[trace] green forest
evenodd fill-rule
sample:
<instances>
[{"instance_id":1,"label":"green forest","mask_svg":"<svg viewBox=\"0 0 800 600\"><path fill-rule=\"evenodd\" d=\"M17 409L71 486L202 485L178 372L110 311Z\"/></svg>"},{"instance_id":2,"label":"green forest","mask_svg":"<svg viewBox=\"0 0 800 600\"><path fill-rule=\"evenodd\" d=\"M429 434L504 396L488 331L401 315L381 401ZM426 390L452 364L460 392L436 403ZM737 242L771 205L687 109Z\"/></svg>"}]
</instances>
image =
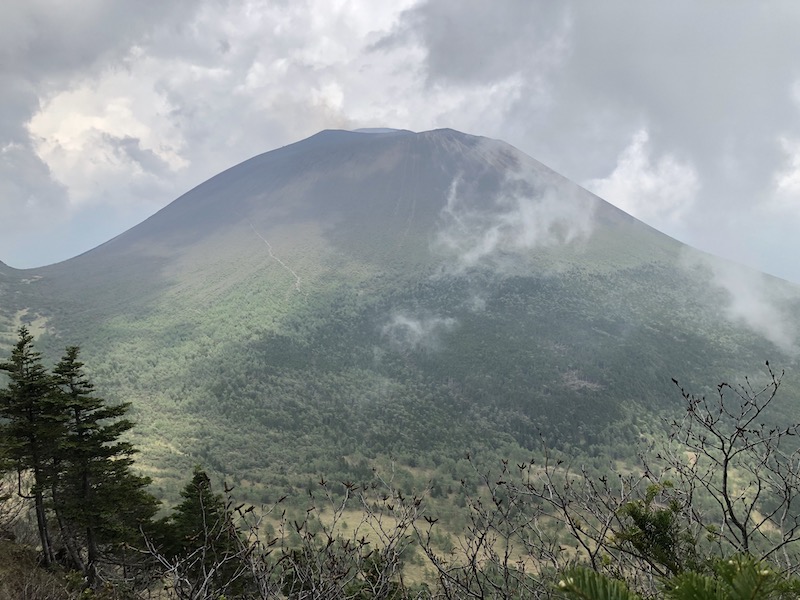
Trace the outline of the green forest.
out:
<instances>
[{"instance_id":1,"label":"green forest","mask_svg":"<svg viewBox=\"0 0 800 600\"><path fill-rule=\"evenodd\" d=\"M800 425L778 419L783 374L767 364L760 376L740 383L718 383L708 395L696 395L674 380L676 414L664 427L663 436L652 435L629 419L630 439L641 440L638 459L584 460L585 454L552 445L543 434L536 451L523 456L518 449L494 462L476 459L466 443L462 460L449 466L457 473L444 478L430 468L409 476L415 459L406 455L403 468L364 456L361 465L347 465L348 479L322 471L303 489L258 504L248 503L235 482L215 482L204 465L196 465L173 500L165 497L137 467L130 404L107 402L94 387L77 346L66 347L61 358L48 369L29 329L22 326L8 356L0 364L5 386L0 389L0 468L0 598L56 599L157 598L227 600L235 598L436 598L689 599L800 598L800 473L796 440Z\"/></svg>"},{"instance_id":2,"label":"green forest","mask_svg":"<svg viewBox=\"0 0 800 600\"><path fill-rule=\"evenodd\" d=\"M758 315L776 315L766 327L748 322L715 274L728 266L653 230L507 146L486 147L482 139L444 130L427 134L371 137L336 131L257 157L202 185L116 239L71 260L34 269L3 268L0 277L0 355L15 346L18 326L27 326L48 364L58 363L67 344L80 345L87 375L112 403L130 403L128 417L138 424L124 438L139 449L137 473L153 480L148 490L171 505L178 502L188 474L199 464L214 481L229 481L242 501L268 505L285 496L293 500L315 490L322 473L340 495L343 481L366 481L376 468L406 494L422 493L435 480L430 499L453 528L463 519L451 506L467 506L461 482L474 470L466 454L484 470L506 459L521 462L544 444L601 473L609 461L635 462L638 444L666 435L662 420L682 410L670 378L678 377L699 389L719 379L735 380L768 356L797 373L797 353L765 332L796 331L800 294L788 283L744 270L738 280L759 302ZM549 243L519 246L511 238L476 262L464 261L493 223L510 223L517 200L530 208L548 206L550 197L563 199L558 206L593 218L591 235L570 241L561 235L569 220L550 222ZM775 409L777 422L791 414L792 402ZM786 378L787 397L797 396L798 383ZM460 196L448 200L454 180Z\"/></svg>"}]
</instances>

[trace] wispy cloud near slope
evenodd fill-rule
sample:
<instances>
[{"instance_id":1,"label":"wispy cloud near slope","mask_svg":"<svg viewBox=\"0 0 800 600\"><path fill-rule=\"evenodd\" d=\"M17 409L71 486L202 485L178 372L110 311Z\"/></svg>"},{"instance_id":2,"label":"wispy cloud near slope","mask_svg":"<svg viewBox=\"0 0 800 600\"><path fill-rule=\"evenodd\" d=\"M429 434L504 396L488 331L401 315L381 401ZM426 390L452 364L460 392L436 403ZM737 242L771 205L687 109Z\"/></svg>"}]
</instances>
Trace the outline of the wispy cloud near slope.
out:
<instances>
[{"instance_id":1,"label":"wispy cloud near slope","mask_svg":"<svg viewBox=\"0 0 800 600\"><path fill-rule=\"evenodd\" d=\"M726 302L720 307L722 313L732 322L746 326L754 333L764 338L786 353L795 354L798 350L796 320L792 317L789 301L797 297L789 294L783 284L758 271L708 255L704 255L688 249L683 257L684 265L688 268L701 268L709 271L711 284L725 292Z\"/></svg>"},{"instance_id":2,"label":"wispy cloud near slope","mask_svg":"<svg viewBox=\"0 0 800 600\"><path fill-rule=\"evenodd\" d=\"M483 194L469 188L476 184L457 177L451 184L446 204L441 214L441 225L433 244L434 250L456 257L455 271L462 271L470 267L495 265L500 259L536 248L567 244L586 239L591 235L596 200L574 187L543 184L539 178L514 175L502 182L496 190Z\"/></svg>"},{"instance_id":3,"label":"wispy cloud near slope","mask_svg":"<svg viewBox=\"0 0 800 600\"><path fill-rule=\"evenodd\" d=\"M420 316L416 316L403 312L398 312L393 315L389 321L382 327L382 334L389 342L392 347L399 350L413 350L420 349L435 350L439 349L442 335L456 327L458 322L454 319L442 317L430 314Z\"/></svg>"}]
</instances>

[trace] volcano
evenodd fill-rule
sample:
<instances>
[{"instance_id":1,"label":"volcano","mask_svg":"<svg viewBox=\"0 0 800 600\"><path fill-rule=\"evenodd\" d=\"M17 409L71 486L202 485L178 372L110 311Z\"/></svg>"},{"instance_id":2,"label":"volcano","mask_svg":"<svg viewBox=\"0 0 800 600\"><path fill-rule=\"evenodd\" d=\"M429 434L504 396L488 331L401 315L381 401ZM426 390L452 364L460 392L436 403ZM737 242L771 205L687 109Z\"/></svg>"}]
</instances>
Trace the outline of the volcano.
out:
<instances>
[{"instance_id":1,"label":"volcano","mask_svg":"<svg viewBox=\"0 0 800 600\"><path fill-rule=\"evenodd\" d=\"M467 451L491 457L528 452L544 443L592 456L625 457L657 418L680 410L680 397L670 379L701 386L755 371L766 358L789 369L796 363L795 339L800 293L795 286L696 251L638 221L503 142L444 129L420 133L381 129L362 131L328 131L253 158L211 178L129 231L80 256L44 268L16 270L0 263L0 339L7 350L20 323L30 326L48 357L55 358L66 345L78 345L99 392L108 399L132 402L141 463L165 495L174 494L188 469L198 464L239 481L247 492L267 500L285 489L305 486L318 473L365 478L377 464L397 463L410 480L439 472L457 480L460 459Z\"/></svg>"}]
</instances>

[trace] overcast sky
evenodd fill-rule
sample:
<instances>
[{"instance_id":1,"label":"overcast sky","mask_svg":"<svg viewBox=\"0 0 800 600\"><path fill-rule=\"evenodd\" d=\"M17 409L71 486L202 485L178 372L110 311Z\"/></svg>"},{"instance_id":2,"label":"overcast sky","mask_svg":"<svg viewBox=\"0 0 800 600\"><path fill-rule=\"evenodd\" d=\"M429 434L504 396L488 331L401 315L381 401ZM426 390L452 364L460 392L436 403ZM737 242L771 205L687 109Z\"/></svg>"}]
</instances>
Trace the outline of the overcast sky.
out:
<instances>
[{"instance_id":1,"label":"overcast sky","mask_svg":"<svg viewBox=\"0 0 800 600\"><path fill-rule=\"evenodd\" d=\"M504 140L651 225L694 246L800 283L800 2L786 1L554 2L550 0L262 0L176 0L157 2L90 0L7 0L0 2L0 260L20 269L63 260L110 239L213 175L256 154L302 139L324 128L394 127L420 131L443 127Z\"/></svg>"}]
</instances>

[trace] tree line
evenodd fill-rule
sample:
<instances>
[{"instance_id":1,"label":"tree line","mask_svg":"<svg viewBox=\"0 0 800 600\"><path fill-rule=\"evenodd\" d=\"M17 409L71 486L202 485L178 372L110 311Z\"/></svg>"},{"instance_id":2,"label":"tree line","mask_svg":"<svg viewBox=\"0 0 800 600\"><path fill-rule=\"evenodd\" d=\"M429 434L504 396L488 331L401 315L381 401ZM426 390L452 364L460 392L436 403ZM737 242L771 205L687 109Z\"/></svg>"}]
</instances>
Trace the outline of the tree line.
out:
<instances>
[{"instance_id":1,"label":"tree line","mask_svg":"<svg viewBox=\"0 0 800 600\"><path fill-rule=\"evenodd\" d=\"M0 391L0 418L2 422L2 457L6 468L14 473L17 496L33 503L43 566L49 569L58 561L83 573L89 586L94 584L101 555L109 557L140 536L140 527L153 519L159 502L146 491L149 479L136 474L132 469L135 448L121 437L134 426L125 416L130 404L111 405L95 394L94 386L87 377L76 346L69 347L50 373L43 364L41 354L32 347L34 339L28 328L22 327L9 359L0 364L0 370L7 375L8 385Z\"/></svg>"},{"instance_id":2,"label":"tree line","mask_svg":"<svg viewBox=\"0 0 800 600\"><path fill-rule=\"evenodd\" d=\"M97 395L79 357L79 348L71 345L50 372L43 364L41 353L34 349L34 337L27 328L21 327L9 358L0 363L0 372L6 373L8 384L0 390L0 472L5 474L4 496L0 493L0 501L8 502L15 496L21 509L30 504L36 525L40 565L46 569L59 569L80 574L82 590L93 590L112 582L121 589L145 588L158 579L157 558L173 559L195 543L205 520L217 520L221 501L210 492L210 482L204 472L198 470L181 494L183 501L167 517L156 519L160 502L148 490L150 479L133 471L136 448L123 437L135 425L126 417L130 403L112 404Z\"/></svg>"},{"instance_id":3,"label":"tree line","mask_svg":"<svg viewBox=\"0 0 800 600\"><path fill-rule=\"evenodd\" d=\"M149 479L134 472L135 448L123 438L134 425L126 416L129 404L111 404L98 396L74 345L50 371L45 367L29 330L22 327L8 359L0 363L8 385L0 390L0 458L8 495L27 505L35 521L39 563L45 570L78 574L80 582L60 595L6 592L8 598L126 598L163 597L184 600L248 598L455 599L460 598L638 600L664 598L677 600L800 599L800 465L797 440L800 424L776 423L768 416L784 376L767 366L766 383L719 384L711 396L694 395L675 382L686 412L670 423L668 439L642 451L640 464L611 467L603 475L573 463L566 454L544 447L528 461L501 464L493 473L474 463L474 474L462 481L466 525L460 531L446 530L427 502L434 484L425 492L408 494L377 474L366 482L329 482L322 476L304 511L290 512L280 500L260 508L237 502L227 485L223 494L214 491L209 477L199 466L180 494L182 502L158 519L159 501L148 491Z\"/></svg>"}]
</instances>

